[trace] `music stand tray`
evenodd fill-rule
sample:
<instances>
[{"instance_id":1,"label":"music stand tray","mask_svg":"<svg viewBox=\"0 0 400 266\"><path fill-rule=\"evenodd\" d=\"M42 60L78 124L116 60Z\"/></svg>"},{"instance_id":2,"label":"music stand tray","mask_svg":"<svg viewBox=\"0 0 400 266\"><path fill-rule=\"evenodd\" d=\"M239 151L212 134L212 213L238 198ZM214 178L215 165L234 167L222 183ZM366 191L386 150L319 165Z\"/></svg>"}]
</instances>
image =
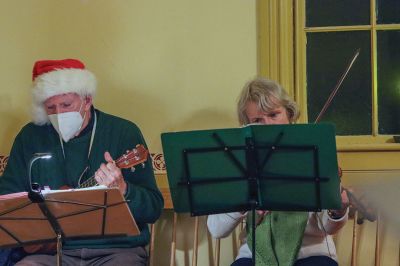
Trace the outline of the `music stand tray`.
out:
<instances>
[{"instance_id":1,"label":"music stand tray","mask_svg":"<svg viewBox=\"0 0 400 266\"><path fill-rule=\"evenodd\" d=\"M81 239L129 236L134 236L139 234L139 230L122 194L117 188L94 187L89 189L80 189L44 191L38 193L39 201L33 201L27 192L14 193L0 196L0 248L21 246L27 244L36 244L56 241L60 236L62 241Z\"/></svg>"},{"instance_id":2,"label":"music stand tray","mask_svg":"<svg viewBox=\"0 0 400 266\"><path fill-rule=\"evenodd\" d=\"M258 209L288 211L319 211L323 209L337 209L341 207L340 192L340 181L338 175L338 169L334 126L330 124L298 124L294 125L252 125L241 128L218 129L163 133L161 137L166 164L168 180L175 211L179 213L190 212L192 216Z\"/></svg>"}]
</instances>

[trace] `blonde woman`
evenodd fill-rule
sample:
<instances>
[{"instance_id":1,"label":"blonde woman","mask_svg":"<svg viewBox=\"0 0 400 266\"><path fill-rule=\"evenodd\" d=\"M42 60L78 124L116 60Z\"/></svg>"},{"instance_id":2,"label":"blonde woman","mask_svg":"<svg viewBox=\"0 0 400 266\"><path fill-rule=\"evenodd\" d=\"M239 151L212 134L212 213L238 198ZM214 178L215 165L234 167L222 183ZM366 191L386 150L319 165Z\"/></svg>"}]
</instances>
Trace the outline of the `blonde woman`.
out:
<instances>
[{"instance_id":1,"label":"blonde woman","mask_svg":"<svg viewBox=\"0 0 400 266\"><path fill-rule=\"evenodd\" d=\"M308 265L330 266L337 265L337 257L334 243L331 236L340 230L348 220L348 201L345 191L342 195L342 210L325 210L321 212L298 212L258 211L258 215L265 216L256 231L257 244L256 249L256 254L257 265L303 266ZM254 123L267 125L288 124L295 123L299 116L298 106L288 95L281 85L274 81L262 78L257 78L246 83L241 92L237 106L238 119L241 125L245 125ZM210 215L207 221L208 229L215 238L227 237L247 215L241 212L232 213ZM231 266L252 265L252 253L247 243L247 236L242 236L243 243L237 257Z\"/></svg>"}]
</instances>

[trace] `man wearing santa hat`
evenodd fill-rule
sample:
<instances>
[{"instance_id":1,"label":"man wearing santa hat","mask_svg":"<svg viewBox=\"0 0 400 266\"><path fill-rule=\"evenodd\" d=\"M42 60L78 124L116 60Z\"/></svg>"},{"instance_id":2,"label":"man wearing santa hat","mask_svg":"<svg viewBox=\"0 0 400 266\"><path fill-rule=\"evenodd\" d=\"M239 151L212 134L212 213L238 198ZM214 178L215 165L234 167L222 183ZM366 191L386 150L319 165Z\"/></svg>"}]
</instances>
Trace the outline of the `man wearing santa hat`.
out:
<instances>
[{"instance_id":1,"label":"man wearing santa hat","mask_svg":"<svg viewBox=\"0 0 400 266\"><path fill-rule=\"evenodd\" d=\"M160 216L163 206L163 198L156 185L150 157L146 160L145 167L137 167L135 172L118 168L113 160L139 144L145 145L145 141L138 127L132 122L101 112L93 107L93 99L96 89L96 78L79 60L67 59L63 60L44 60L36 62L33 69L33 121L24 126L15 139L4 174L0 181L0 194L5 194L30 190L27 178L29 174L28 164L34 154L51 152L52 156L51 160L37 160L32 168L32 181L43 186L48 186L52 189L58 189L63 186L78 187L87 179L93 176L100 185L118 188L124 196L140 230L140 235L133 237L123 237L103 239L87 239L66 241L63 245L63 265L115 265L145 265L147 258L145 247L149 241L149 233L147 224L155 222ZM56 255L27 247L27 251L33 252L20 261L16 265L56 265Z\"/></svg>"}]
</instances>

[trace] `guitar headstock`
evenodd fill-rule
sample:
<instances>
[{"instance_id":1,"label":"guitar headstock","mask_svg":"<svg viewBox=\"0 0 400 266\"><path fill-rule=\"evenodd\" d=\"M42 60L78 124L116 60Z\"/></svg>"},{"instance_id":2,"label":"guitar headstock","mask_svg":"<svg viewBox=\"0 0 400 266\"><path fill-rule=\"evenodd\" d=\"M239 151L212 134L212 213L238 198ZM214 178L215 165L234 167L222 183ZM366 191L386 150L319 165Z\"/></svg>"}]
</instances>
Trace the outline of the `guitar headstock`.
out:
<instances>
[{"instance_id":1,"label":"guitar headstock","mask_svg":"<svg viewBox=\"0 0 400 266\"><path fill-rule=\"evenodd\" d=\"M137 165L142 164L144 165L144 162L146 162L149 154L149 151L142 144L138 144L134 149L130 150L129 150L115 161L117 167L125 169L128 168L132 168Z\"/></svg>"}]
</instances>

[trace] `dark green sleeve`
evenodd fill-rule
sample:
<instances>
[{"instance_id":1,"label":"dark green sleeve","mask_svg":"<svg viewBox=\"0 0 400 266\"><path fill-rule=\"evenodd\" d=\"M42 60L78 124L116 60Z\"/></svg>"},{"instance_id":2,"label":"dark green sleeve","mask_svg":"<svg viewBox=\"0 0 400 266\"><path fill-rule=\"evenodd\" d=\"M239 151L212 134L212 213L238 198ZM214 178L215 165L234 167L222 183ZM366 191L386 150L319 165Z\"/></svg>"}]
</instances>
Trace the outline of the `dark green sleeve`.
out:
<instances>
[{"instance_id":1,"label":"dark green sleeve","mask_svg":"<svg viewBox=\"0 0 400 266\"><path fill-rule=\"evenodd\" d=\"M149 155L144 167L140 166L135 167L135 171L131 172L128 168L122 171L128 187L125 196L128 201L128 204L137 223L153 223L160 217L163 207L164 201L161 193L157 187L153 170L151 158ZM147 147L144 139L138 127L134 126L124 131L123 139L130 143L134 140L135 144L143 144Z\"/></svg>"},{"instance_id":2,"label":"dark green sleeve","mask_svg":"<svg viewBox=\"0 0 400 266\"><path fill-rule=\"evenodd\" d=\"M28 178L27 163L25 159L22 142L22 138L20 133L16 138L13 144L12 148L7 165L3 174L0 178L0 194L7 194L16 192L27 191L28 187Z\"/></svg>"}]
</instances>

